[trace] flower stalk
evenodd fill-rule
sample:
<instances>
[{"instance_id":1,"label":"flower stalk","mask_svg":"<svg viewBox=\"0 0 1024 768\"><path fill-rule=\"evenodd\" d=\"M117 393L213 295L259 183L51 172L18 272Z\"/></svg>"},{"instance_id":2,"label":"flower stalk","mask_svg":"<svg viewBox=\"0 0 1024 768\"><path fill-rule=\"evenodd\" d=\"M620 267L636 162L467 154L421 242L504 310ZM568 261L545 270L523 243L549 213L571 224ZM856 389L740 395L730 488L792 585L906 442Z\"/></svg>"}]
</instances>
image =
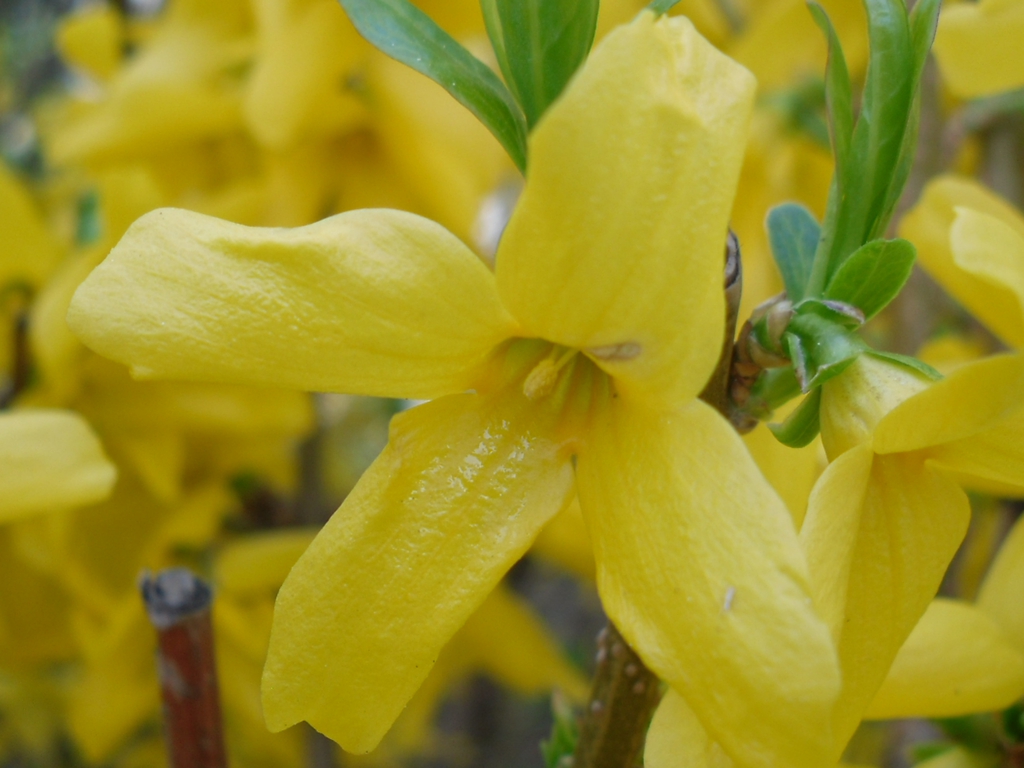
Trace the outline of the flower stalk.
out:
<instances>
[{"instance_id":1,"label":"flower stalk","mask_svg":"<svg viewBox=\"0 0 1024 768\"><path fill-rule=\"evenodd\" d=\"M140 587L150 621L158 631L158 665L163 703L163 714L170 768L226 768L226 761L214 651L211 618L212 592L209 585L184 568L172 568L160 572L154 577L147 573L143 574Z\"/></svg>"}]
</instances>

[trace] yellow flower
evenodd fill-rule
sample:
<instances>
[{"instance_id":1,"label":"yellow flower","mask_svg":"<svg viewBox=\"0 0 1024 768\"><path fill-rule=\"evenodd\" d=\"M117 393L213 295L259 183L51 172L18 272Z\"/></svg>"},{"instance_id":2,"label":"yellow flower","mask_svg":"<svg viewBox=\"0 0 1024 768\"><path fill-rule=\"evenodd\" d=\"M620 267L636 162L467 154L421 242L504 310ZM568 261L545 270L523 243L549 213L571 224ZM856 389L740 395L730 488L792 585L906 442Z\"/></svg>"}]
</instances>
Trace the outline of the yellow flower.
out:
<instances>
[{"instance_id":1,"label":"yellow flower","mask_svg":"<svg viewBox=\"0 0 1024 768\"><path fill-rule=\"evenodd\" d=\"M1024 624L1019 607L1024 596L1024 520L1012 530L985 580L976 606L959 600L935 599L898 652L882 685L863 715L864 719L929 718L949 717L1003 709L1024 694ZM681 697L670 691L651 725L645 757L646 768L732 768L733 764L718 745L710 738ZM958 768L977 765L966 752L956 752L949 765Z\"/></svg>"},{"instance_id":2,"label":"yellow flower","mask_svg":"<svg viewBox=\"0 0 1024 768\"><path fill-rule=\"evenodd\" d=\"M991 95L1003 91L1013 90L1024 86L1024 53L1019 45L1024 33L1024 4L1017 0L982 0L976 3L962 3L944 8L939 20L934 49L941 70L950 88L956 95L967 98Z\"/></svg>"},{"instance_id":3,"label":"yellow flower","mask_svg":"<svg viewBox=\"0 0 1024 768\"><path fill-rule=\"evenodd\" d=\"M1024 364L1024 215L977 183L954 177L942 177L930 183L917 206L904 217L900 232L918 247L919 261L936 280L1005 344L1016 352L1012 357ZM1015 474L1024 459L1024 406L1018 404L990 429L973 436L966 436L947 448L943 457L936 457L945 470L955 473L970 488L999 495L1024 496L1024 481Z\"/></svg>"},{"instance_id":4,"label":"yellow flower","mask_svg":"<svg viewBox=\"0 0 1024 768\"><path fill-rule=\"evenodd\" d=\"M82 506L102 500L111 491L117 471L106 457L98 440L84 419L72 412L53 409L30 409L11 412L0 412L0 523L15 521L40 513Z\"/></svg>"},{"instance_id":5,"label":"yellow flower","mask_svg":"<svg viewBox=\"0 0 1024 768\"><path fill-rule=\"evenodd\" d=\"M297 230L253 230L169 209L142 218L75 295L68 321L89 346L131 365L136 375L218 380L435 400L394 418L387 447L293 570L280 593L264 683L265 714L275 730L305 719L352 751L371 751L427 675L440 650L577 489L598 562L598 584L606 610L648 664L682 693L710 730L739 758L756 765L817 765L829 748L827 716L837 688L834 653L825 629L810 605L801 554L787 513L725 420L697 398L719 355L723 331L722 253L753 93L753 79L700 38L687 21L645 15L608 36L533 133L528 182L498 251L496 275L454 237L429 221L395 211L356 211Z\"/></svg>"}]
</instances>

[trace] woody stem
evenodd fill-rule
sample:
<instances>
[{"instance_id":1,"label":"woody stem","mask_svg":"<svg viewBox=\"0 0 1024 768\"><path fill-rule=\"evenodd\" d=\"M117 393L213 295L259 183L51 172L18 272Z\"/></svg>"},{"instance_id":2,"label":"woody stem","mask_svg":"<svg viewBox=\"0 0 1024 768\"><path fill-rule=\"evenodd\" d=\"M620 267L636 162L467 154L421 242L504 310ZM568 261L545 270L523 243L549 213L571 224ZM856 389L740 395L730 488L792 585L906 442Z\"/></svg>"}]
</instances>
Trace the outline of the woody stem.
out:
<instances>
[{"instance_id":1,"label":"woody stem","mask_svg":"<svg viewBox=\"0 0 1024 768\"><path fill-rule=\"evenodd\" d=\"M610 621L598 637L597 665L587 708L581 719L579 735L572 768L633 768L641 765L646 734L653 714L662 696L662 687L658 678L642 661ZM724 286L726 301L726 320L723 344L718 364L699 397L729 419L730 403L729 394L734 342L742 290L742 265L738 242L730 231L727 249Z\"/></svg>"},{"instance_id":2,"label":"woody stem","mask_svg":"<svg viewBox=\"0 0 1024 768\"><path fill-rule=\"evenodd\" d=\"M154 577L144 573L140 586L150 620L158 632L158 668L163 701L163 714L170 768L226 768L226 761L214 651L211 618L212 593L210 586L183 567L163 570Z\"/></svg>"}]
</instances>

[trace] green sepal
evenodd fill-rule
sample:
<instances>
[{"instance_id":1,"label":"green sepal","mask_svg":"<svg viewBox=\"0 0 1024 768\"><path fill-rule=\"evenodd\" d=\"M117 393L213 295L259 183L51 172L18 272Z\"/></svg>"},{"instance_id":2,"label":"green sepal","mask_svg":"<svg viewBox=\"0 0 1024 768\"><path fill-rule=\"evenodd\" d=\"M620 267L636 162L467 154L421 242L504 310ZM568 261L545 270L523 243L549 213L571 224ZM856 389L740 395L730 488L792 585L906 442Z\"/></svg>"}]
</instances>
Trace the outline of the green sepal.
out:
<instances>
[{"instance_id":1,"label":"green sepal","mask_svg":"<svg viewBox=\"0 0 1024 768\"><path fill-rule=\"evenodd\" d=\"M816 387L803 401L782 423L769 423L768 427L777 439L783 444L793 448L801 448L811 443L820 431L820 415L821 389Z\"/></svg>"},{"instance_id":2,"label":"green sepal","mask_svg":"<svg viewBox=\"0 0 1024 768\"><path fill-rule=\"evenodd\" d=\"M513 96L495 73L445 32L428 16L406 0L339 0L359 34L384 53L434 80L474 114L494 135L506 150L521 172L525 173L527 161L527 127L525 117Z\"/></svg>"},{"instance_id":3,"label":"green sepal","mask_svg":"<svg viewBox=\"0 0 1024 768\"><path fill-rule=\"evenodd\" d=\"M842 372L860 354L868 349L865 343L847 327L817 313L817 307L813 311L801 311L793 317L783 338L783 342L803 391L808 392Z\"/></svg>"},{"instance_id":4,"label":"green sepal","mask_svg":"<svg viewBox=\"0 0 1024 768\"><path fill-rule=\"evenodd\" d=\"M523 110L529 127L533 128L547 108L557 99L572 76L586 58L595 36L600 0L479 0L487 30L505 79Z\"/></svg>"},{"instance_id":5,"label":"green sepal","mask_svg":"<svg viewBox=\"0 0 1024 768\"><path fill-rule=\"evenodd\" d=\"M938 381L943 378L942 374L934 368L926 363L914 357L894 353L875 350L870 350L865 353L873 357L893 363L908 368L932 381Z\"/></svg>"},{"instance_id":6,"label":"green sepal","mask_svg":"<svg viewBox=\"0 0 1024 768\"><path fill-rule=\"evenodd\" d=\"M662 15L666 13L681 0L652 0L647 7L648 9L653 11L657 15Z\"/></svg>"},{"instance_id":7,"label":"green sepal","mask_svg":"<svg viewBox=\"0 0 1024 768\"><path fill-rule=\"evenodd\" d=\"M825 298L848 303L858 308L864 313L865 319L870 319L887 306L900 292L911 274L916 258L916 250L913 244L903 239L888 240L874 240L862 246L843 262L833 276L824 293Z\"/></svg>"},{"instance_id":8,"label":"green sepal","mask_svg":"<svg viewBox=\"0 0 1024 768\"><path fill-rule=\"evenodd\" d=\"M815 252L821 235L821 229L811 212L804 206L794 203L785 203L771 209L765 222L773 255L782 276L788 298L795 303L806 297L806 289L811 276Z\"/></svg>"}]
</instances>

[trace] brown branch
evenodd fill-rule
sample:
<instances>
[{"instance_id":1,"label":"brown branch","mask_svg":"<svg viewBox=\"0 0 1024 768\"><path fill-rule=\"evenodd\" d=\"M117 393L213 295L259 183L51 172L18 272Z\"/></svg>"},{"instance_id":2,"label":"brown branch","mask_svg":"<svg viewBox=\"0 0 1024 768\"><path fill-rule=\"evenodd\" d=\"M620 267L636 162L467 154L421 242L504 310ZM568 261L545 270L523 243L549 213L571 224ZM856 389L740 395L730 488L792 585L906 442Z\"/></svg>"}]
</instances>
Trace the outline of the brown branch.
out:
<instances>
[{"instance_id":1,"label":"brown branch","mask_svg":"<svg viewBox=\"0 0 1024 768\"><path fill-rule=\"evenodd\" d=\"M651 672L610 621L598 637L597 666L587 709L581 719L579 737L572 768L634 768L641 765L644 745L649 724L662 695L661 683L656 675ZM731 405L729 394L735 335L742 289L742 263L738 240L730 230L726 249L724 287L726 299L726 323L722 349L718 363L700 397L729 420Z\"/></svg>"},{"instance_id":2,"label":"brown branch","mask_svg":"<svg viewBox=\"0 0 1024 768\"><path fill-rule=\"evenodd\" d=\"M185 568L173 568L159 572L155 578L144 572L140 586L150 620L158 632L158 667L163 700L163 713L170 768L226 768L226 762L214 652L211 616L212 592L208 585Z\"/></svg>"}]
</instances>

